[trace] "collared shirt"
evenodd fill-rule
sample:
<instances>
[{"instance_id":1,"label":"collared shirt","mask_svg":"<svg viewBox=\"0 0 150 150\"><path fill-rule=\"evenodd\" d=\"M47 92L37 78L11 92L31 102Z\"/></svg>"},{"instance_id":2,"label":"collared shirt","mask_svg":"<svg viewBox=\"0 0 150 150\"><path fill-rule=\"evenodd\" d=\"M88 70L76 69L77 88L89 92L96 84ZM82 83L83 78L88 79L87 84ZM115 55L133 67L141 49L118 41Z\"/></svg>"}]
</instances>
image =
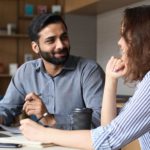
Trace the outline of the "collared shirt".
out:
<instances>
[{"instance_id":1,"label":"collared shirt","mask_svg":"<svg viewBox=\"0 0 150 150\"><path fill-rule=\"evenodd\" d=\"M40 97L43 101L49 113L54 115L58 121L67 123L70 119L70 115L72 111L76 108L85 108L85 107L93 109L93 117L92 119L94 126L98 126L100 121L100 110L103 91L104 83L104 73L101 67L92 60L86 59L79 57L74 56L70 56L63 68L61 72L57 76L53 77L46 73L41 59L30 61L22 65L17 71L15 75L12 79L6 93L4 97L0 102L0 115L4 116L6 124L10 124L13 117L21 113L22 105L23 107L25 95L29 93L33 92L40 95Z\"/></svg>"},{"instance_id":2,"label":"collared shirt","mask_svg":"<svg viewBox=\"0 0 150 150\"><path fill-rule=\"evenodd\" d=\"M95 129L91 130L92 139L95 150L117 150L122 147L126 145L130 142L138 138L139 138L142 150L150 150L150 71L149 71L138 85L136 90L134 94L122 109L118 116L114 119L111 123L104 127L99 127Z\"/></svg>"}]
</instances>

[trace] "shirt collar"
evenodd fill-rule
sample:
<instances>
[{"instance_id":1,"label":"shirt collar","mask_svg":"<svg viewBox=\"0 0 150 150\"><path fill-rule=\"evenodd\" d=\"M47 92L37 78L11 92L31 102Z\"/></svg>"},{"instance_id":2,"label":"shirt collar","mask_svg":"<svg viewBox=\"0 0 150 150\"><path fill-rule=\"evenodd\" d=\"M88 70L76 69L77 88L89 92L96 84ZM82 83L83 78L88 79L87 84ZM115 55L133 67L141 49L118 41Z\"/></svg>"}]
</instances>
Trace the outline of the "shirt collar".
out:
<instances>
[{"instance_id":1,"label":"shirt collar","mask_svg":"<svg viewBox=\"0 0 150 150\"><path fill-rule=\"evenodd\" d=\"M45 72L45 68L44 68L42 59L40 57L38 60L37 58L37 63L35 64L36 66L35 65L36 71L37 71L41 70Z\"/></svg>"},{"instance_id":2,"label":"shirt collar","mask_svg":"<svg viewBox=\"0 0 150 150\"><path fill-rule=\"evenodd\" d=\"M64 65L63 69L66 70L74 70L75 69L77 65L77 60L79 60L75 57L71 55L70 55L68 59Z\"/></svg>"}]
</instances>

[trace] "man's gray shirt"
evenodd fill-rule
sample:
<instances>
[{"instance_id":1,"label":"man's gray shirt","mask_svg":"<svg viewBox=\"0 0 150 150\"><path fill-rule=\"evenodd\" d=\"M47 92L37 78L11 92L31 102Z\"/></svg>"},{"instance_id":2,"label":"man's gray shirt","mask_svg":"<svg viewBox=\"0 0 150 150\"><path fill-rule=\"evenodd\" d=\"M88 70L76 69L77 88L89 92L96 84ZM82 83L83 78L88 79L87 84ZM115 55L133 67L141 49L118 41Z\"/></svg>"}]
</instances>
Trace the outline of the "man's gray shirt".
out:
<instances>
[{"instance_id":1,"label":"man's gray shirt","mask_svg":"<svg viewBox=\"0 0 150 150\"><path fill-rule=\"evenodd\" d=\"M0 115L4 117L5 124L10 124L15 116L21 113L24 102L25 97L27 93L33 92L40 95L40 97L43 101L47 109L50 114L54 114L55 119L61 122L69 122L70 118L70 115L75 108L92 108L93 110L92 122L95 127L99 126L100 118L100 111L103 91L104 83L104 73L102 69L95 61L79 57L74 56L70 56L63 68L61 72L57 76L53 77L46 73L44 68L42 59L33 60L26 63L21 66L17 71L15 75L12 79L9 85L4 98L0 102Z\"/></svg>"}]
</instances>

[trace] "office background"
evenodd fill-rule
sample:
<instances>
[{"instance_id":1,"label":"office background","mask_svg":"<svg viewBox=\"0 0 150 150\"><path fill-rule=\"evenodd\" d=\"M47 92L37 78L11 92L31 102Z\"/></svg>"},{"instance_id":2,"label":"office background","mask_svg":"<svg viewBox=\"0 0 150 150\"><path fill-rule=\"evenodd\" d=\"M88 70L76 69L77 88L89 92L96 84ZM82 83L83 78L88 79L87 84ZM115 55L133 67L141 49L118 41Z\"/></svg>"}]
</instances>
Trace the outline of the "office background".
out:
<instances>
[{"instance_id":1,"label":"office background","mask_svg":"<svg viewBox=\"0 0 150 150\"><path fill-rule=\"evenodd\" d=\"M150 5L150 1L148 0L143 0L143 1L122 7L114 10L108 11L105 12L100 14L94 15L77 14L65 15L65 18L69 28L70 33L71 45L71 49L72 47L71 53L85 57L91 58L96 60L102 67L105 71L105 67L109 58L113 55L119 56L119 49L117 43L120 37L120 23L122 15L123 12L125 8L130 7L141 5ZM120 95L132 95L132 94L134 90L134 85L124 85L123 79L119 81L118 92L116 92Z\"/></svg>"},{"instance_id":2,"label":"office background","mask_svg":"<svg viewBox=\"0 0 150 150\"><path fill-rule=\"evenodd\" d=\"M119 53L119 49L117 45L118 40L120 36L119 37L119 33L120 23L123 11L126 7L131 7L133 6L150 4L150 0L127 0L130 1L141 1L137 3L133 3L120 8L121 7L109 10L103 12L94 14L90 13L77 13L74 11L71 13L64 13L63 15L65 19L68 26L70 38L71 46L71 54L78 55L89 58L94 59L101 65L104 70L107 62L111 55L118 55ZM1 36L1 49L0 54L1 52L2 56L0 56L0 62L4 63L8 61L9 60L11 60L11 63L16 63L13 59L17 59L21 62L23 59L23 53L28 52L26 53L30 53L31 49L29 41L27 40L25 35L19 35L15 36ZM134 89L133 85L126 85L124 86L123 80L120 80L119 83L118 94L125 95L132 95ZM6 87L10 79L9 75L0 75L0 83ZM6 21L5 17L3 17L3 12L1 15L1 24ZM104 3L108 5L111 5L110 0L107 0L106 2L102 0L102 3ZM27 18L20 17L15 19L23 20L23 19L27 21L31 19ZM23 52L19 52L18 53L16 49L19 49ZM9 56L6 50L5 52L6 47L10 55ZM5 89L3 88L1 93L3 94ZM12 47L5 43L9 42ZM1 3L6 2L6 1L2 0ZM6 0L12 3L12 5L14 1L10 1ZM16 41L16 45L12 44ZM7 57L7 59L3 57L3 55ZM18 40L22 44L17 44L19 43ZM21 2L26 0L20 0ZM19 54L15 55L16 52ZM121 1L125 2L126 0ZM72 0L68 0L69 2ZM46 3L47 0L45 0ZM86 0L89 1L91 0ZM97 0L92 0L95 1ZM5 83L3 82L6 81Z\"/></svg>"}]
</instances>

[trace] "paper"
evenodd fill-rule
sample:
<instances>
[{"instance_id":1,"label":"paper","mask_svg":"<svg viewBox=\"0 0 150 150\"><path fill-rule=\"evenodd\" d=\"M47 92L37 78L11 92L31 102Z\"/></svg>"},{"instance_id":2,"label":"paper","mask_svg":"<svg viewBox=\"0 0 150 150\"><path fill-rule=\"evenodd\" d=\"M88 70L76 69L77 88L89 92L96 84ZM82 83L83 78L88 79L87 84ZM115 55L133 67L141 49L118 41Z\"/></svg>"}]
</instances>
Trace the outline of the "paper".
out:
<instances>
[{"instance_id":1,"label":"paper","mask_svg":"<svg viewBox=\"0 0 150 150\"><path fill-rule=\"evenodd\" d=\"M14 134L20 134L21 132L19 129L19 127L15 127L7 126L0 124L0 127L4 130Z\"/></svg>"},{"instance_id":2,"label":"paper","mask_svg":"<svg viewBox=\"0 0 150 150\"><path fill-rule=\"evenodd\" d=\"M16 135L9 137L1 137L0 139L0 143L12 143L21 144L25 146L36 147L47 147L52 146L55 144L47 143L43 143L39 142L31 141L25 138L23 135L19 134L17 135Z\"/></svg>"},{"instance_id":3,"label":"paper","mask_svg":"<svg viewBox=\"0 0 150 150\"><path fill-rule=\"evenodd\" d=\"M43 143L39 142L31 141L27 139L22 135L20 129L19 131L19 127L13 127L2 125L0 123L0 127L4 130L6 131L0 131L0 143L11 143L22 144L27 146L28 145L32 147L47 147L52 146L55 144L47 143Z\"/></svg>"}]
</instances>

